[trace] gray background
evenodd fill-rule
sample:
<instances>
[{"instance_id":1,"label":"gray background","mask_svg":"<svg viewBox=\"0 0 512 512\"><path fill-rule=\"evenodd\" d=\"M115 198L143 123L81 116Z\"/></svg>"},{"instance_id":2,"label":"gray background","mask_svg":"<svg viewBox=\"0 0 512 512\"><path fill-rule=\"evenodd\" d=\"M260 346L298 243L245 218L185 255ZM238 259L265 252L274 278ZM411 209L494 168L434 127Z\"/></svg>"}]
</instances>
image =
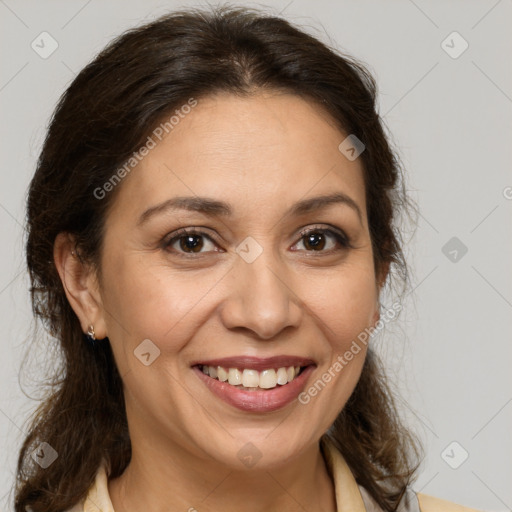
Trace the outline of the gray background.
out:
<instances>
[{"instance_id":1,"label":"gray background","mask_svg":"<svg viewBox=\"0 0 512 512\"><path fill-rule=\"evenodd\" d=\"M366 62L377 78L380 90L380 110L396 141L407 170L407 187L422 209L415 237L407 236L406 253L412 269L414 291L406 296L403 315L376 340L404 400L403 414L424 441L427 455L414 489L485 510L512 510L512 440L511 331L512 295L511 276L512 191L511 154L512 71L510 66L512 5L511 0L467 1L326 1L286 0L266 3L313 34ZM3 59L0 74L1 141L2 145L0 200L0 309L2 332L2 367L0 385L0 509L11 510L10 491L25 420L37 402L26 397L19 384L20 366L33 326L28 297L28 280L24 269L23 230L25 193L45 134L45 126L60 94L91 57L120 31L177 7L206 3L162 1L28 1L0 0L0 45ZM45 348L29 348L30 364L23 373L24 390L35 398L43 389L35 385L46 367ZM59 43L56 51L44 60L30 46L45 30ZM457 237L456 245L442 249L452 237ZM466 452L470 455L456 470L451 467L460 464ZM459 56L466 40L470 47ZM462 257L461 243L468 249Z\"/></svg>"}]
</instances>

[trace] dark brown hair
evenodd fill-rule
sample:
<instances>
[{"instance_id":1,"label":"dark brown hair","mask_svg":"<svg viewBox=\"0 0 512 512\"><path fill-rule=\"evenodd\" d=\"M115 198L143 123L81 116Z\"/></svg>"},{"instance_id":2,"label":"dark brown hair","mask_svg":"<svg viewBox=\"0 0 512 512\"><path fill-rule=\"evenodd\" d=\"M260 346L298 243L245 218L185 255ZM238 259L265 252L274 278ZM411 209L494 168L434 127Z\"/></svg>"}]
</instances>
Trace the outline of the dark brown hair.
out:
<instances>
[{"instance_id":1,"label":"dark brown hair","mask_svg":"<svg viewBox=\"0 0 512 512\"><path fill-rule=\"evenodd\" d=\"M367 147L360 157L363 161L369 226L377 275L382 275L391 266L392 274L405 283L407 272L394 219L408 205L398 160L391 148L376 109L376 84L363 66L278 17L245 8L219 7L207 11L191 10L172 13L146 25L131 30L118 37L78 74L61 98L54 112L29 190L27 204L27 262L30 275L33 310L53 338L61 358L61 370L54 378L48 394L35 412L18 459L15 510L25 512L27 505L35 512L58 512L68 509L86 495L102 459L109 461L112 479L122 474L130 461L131 451L121 380L107 339L93 347L84 341L79 320L67 300L52 256L57 234L67 231L74 237L82 258L99 271L104 221L122 183L100 201L94 191L102 187L144 143L148 135L163 118L192 98L200 99L220 91L245 97L263 89L287 91L314 102L327 111L343 133L356 135ZM411 458L418 454L413 437L403 428L377 357L370 350L355 390L328 433L343 454L358 481L386 511L393 511L416 469ZM46 442L58 452L58 458L44 470L29 457L40 442Z\"/></svg>"}]
</instances>

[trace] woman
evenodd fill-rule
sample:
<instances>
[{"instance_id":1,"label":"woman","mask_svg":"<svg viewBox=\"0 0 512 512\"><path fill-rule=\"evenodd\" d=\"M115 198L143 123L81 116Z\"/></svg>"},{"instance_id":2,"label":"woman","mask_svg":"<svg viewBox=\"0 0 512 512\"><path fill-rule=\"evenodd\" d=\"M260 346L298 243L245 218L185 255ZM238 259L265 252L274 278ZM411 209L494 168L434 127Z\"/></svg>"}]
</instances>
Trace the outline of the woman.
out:
<instances>
[{"instance_id":1,"label":"woman","mask_svg":"<svg viewBox=\"0 0 512 512\"><path fill-rule=\"evenodd\" d=\"M371 346L371 334L397 313L401 304L381 312L379 294L392 273L406 280L406 267L393 220L407 205L397 162L375 110L375 84L364 68L281 19L246 9L222 8L174 13L119 37L79 74L63 96L54 114L29 192L27 257L34 310L60 345L65 364L51 396L40 407L19 456L16 511L64 511L206 510L423 511L470 510L411 491L419 452L415 440L399 422L392 397Z\"/></svg>"}]
</instances>

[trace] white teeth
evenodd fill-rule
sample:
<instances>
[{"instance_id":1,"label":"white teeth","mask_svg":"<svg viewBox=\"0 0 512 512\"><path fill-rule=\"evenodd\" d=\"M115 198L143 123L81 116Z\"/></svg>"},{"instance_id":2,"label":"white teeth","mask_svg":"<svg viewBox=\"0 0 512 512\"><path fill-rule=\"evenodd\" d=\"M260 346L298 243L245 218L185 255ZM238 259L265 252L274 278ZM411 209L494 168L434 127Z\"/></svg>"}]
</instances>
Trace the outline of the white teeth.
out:
<instances>
[{"instance_id":1,"label":"white teeth","mask_svg":"<svg viewBox=\"0 0 512 512\"><path fill-rule=\"evenodd\" d=\"M264 370L264 371L260 372L259 379L259 387L264 389L268 389L275 388L277 384L277 377L276 373L274 369Z\"/></svg>"},{"instance_id":2,"label":"white teeth","mask_svg":"<svg viewBox=\"0 0 512 512\"><path fill-rule=\"evenodd\" d=\"M259 386L260 379L258 371L255 370L245 369L243 371L242 383L244 387L246 387L255 388Z\"/></svg>"},{"instance_id":3,"label":"white teeth","mask_svg":"<svg viewBox=\"0 0 512 512\"><path fill-rule=\"evenodd\" d=\"M229 384L234 385L234 386L242 384L242 373L237 369L230 368L228 372L228 380Z\"/></svg>"},{"instance_id":4,"label":"white teeth","mask_svg":"<svg viewBox=\"0 0 512 512\"><path fill-rule=\"evenodd\" d=\"M220 366L209 366L203 365L202 368L203 373L222 382L227 382L231 385L251 390L262 389L270 389L274 388L278 385L283 386L295 379L300 371L300 366L296 367L292 366L275 369L268 369L260 372L253 369L245 369L242 371L235 368L226 369Z\"/></svg>"},{"instance_id":5,"label":"white teeth","mask_svg":"<svg viewBox=\"0 0 512 512\"><path fill-rule=\"evenodd\" d=\"M228 380L228 372L223 368L219 366L217 368L217 377L219 381L224 382Z\"/></svg>"},{"instance_id":6,"label":"white teeth","mask_svg":"<svg viewBox=\"0 0 512 512\"><path fill-rule=\"evenodd\" d=\"M277 372L277 384L282 385L287 384L288 382L288 378L286 368L279 368Z\"/></svg>"}]
</instances>

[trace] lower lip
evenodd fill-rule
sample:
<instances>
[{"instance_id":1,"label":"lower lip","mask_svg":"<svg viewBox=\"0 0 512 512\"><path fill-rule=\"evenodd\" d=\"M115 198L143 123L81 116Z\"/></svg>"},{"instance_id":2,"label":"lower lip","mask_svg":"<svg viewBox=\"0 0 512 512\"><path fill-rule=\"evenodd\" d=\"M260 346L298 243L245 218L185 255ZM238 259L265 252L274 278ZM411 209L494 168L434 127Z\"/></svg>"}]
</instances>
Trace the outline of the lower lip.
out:
<instances>
[{"instance_id":1,"label":"lower lip","mask_svg":"<svg viewBox=\"0 0 512 512\"><path fill-rule=\"evenodd\" d=\"M199 367L195 366L193 369L199 377L215 395L225 402L243 411L250 412L271 412L282 408L294 401L301 392L305 386L306 381L316 366L311 365L303 369L301 374L289 383L283 386L278 385L274 388L266 390L247 391L210 377L203 373Z\"/></svg>"}]
</instances>

